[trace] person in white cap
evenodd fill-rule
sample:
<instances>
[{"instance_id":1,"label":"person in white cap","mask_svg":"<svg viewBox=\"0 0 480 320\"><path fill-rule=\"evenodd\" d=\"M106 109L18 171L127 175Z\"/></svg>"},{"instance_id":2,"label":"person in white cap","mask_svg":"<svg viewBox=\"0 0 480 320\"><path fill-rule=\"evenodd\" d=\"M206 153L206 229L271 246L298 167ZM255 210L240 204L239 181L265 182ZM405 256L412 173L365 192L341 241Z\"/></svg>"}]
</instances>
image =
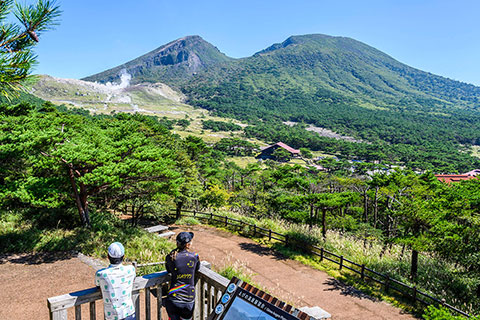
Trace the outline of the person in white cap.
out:
<instances>
[{"instance_id":1,"label":"person in white cap","mask_svg":"<svg viewBox=\"0 0 480 320\"><path fill-rule=\"evenodd\" d=\"M101 289L104 305L105 320L136 320L135 310L132 298L132 290L135 277L135 268L131 265L126 266L122 265L125 252L124 246L118 242L113 242L108 248L108 257L110 262L110 266L106 268L97 271L95 277L95 285Z\"/></svg>"}]
</instances>

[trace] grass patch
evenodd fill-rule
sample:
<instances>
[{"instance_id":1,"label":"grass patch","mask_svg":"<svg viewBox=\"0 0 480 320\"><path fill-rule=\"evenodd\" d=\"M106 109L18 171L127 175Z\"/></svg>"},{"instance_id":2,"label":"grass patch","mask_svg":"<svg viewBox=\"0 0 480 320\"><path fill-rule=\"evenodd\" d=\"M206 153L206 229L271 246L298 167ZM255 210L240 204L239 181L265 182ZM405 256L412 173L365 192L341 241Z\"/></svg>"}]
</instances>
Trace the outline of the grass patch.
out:
<instances>
[{"instance_id":1,"label":"grass patch","mask_svg":"<svg viewBox=\"0 0 480 320\"><path fill-rule=\"evenodd\" d=\"M248 164L256 163L259 161L254 157L228 157L226 160L233 162L240 167L243 168L247 167Z\"/></svg>"},{"instance_id":2,"label":"grass patch","mask_svg":"<svg viewBox=\"0 0 480 320\"><path fill-rule=\"evenodd\" d=\"M183 217L175 221L175 224L180 225L186 225L188 226L193 225L197 225L202 223L194 217Z\"/></svg>"},{"instance_id":3,"label":"grass patch","mask_svg":"<svg viewBox=\"0 0 480 320\"><path fill-rule=\"evenodd\" d=\"M480 158L480 146L472 146L472 156L479 158Z\"/></svg>"},{"instance_id":4,"label":"grass patch","mask_svg":"<svg viewBox=\"0 0 480 320\"><path fill-rule=\"evenodd\" d=\"M236 263L223 266L223 267L215 270L217 273L230 280L234 277L238 278L239 279L252 285L253 285L252 274L246 271L245 267L240 264L241 263L236 262Z\"/></svg>"},{"instance_id":5,"label":"grass patch","mask_svg":"<svg viewBox=\"0 0 480 320\"><path fill-rule=\"evenodd\" d=\"M109 213L91 213L92 229L78 228L69 229L59 228L41 228L35 225L35 221L26 218L21 212L3 212L0 216L0 253L26 253L72 251L77 251L89 256L103 259L107 259L107 249L111 242L119 241L124 244L126 252L125 257L127 261L135 261L143 263L163 261L166 254L176 246L167 240L160 238L141 229L132 227ZM142 268L141 274L162 270L163 266L152 268Z\"/></svg>"}]
</instances>

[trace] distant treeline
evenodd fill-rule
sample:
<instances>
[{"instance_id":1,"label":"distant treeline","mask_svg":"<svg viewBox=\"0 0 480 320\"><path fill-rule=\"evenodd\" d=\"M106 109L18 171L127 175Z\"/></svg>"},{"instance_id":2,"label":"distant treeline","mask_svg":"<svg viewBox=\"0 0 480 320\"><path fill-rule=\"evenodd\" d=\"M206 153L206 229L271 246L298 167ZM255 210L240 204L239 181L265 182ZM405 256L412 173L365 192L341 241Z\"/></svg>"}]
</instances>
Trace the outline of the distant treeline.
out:
<instances>
[{"instance_id":1,"label":"distant treeline","mask_svg":"<svg viewBox=\"0 0 480 320\"><path fill-rule=\"evenodd\" d=\"M210 130L214 132L223 131L237 131L242 130L242 127L238 125L231 122L218 121L210 120L204 120L206 121L202 121L202 125L203 129L205 129Z\"/></svg>"}]
</instances>

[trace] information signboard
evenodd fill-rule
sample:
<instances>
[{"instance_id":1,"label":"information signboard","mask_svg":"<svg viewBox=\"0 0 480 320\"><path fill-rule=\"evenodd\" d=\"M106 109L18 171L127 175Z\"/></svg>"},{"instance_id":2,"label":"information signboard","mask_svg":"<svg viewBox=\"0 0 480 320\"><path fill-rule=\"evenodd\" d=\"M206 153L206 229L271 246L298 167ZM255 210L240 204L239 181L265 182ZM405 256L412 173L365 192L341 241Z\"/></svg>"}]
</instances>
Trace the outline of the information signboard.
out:
<instances>
[{"instance_id":1,"label":"information signboard","mask_svg":"<svg viewBox=\"0 0 480 320\"><path fill-rule=\"evenodd\" d=\"M209 316L207 320L310 320L310 316L303 312L291 306L237 278L233 278L226 289L217 305Z\"/></svg>"}]
</instances>

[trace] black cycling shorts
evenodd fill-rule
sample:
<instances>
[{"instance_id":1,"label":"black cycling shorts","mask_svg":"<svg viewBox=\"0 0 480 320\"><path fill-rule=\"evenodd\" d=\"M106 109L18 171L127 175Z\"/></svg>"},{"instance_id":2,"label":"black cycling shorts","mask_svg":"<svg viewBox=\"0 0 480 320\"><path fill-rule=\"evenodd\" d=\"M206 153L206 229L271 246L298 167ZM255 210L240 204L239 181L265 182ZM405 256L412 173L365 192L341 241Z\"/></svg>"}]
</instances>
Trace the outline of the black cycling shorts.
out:
<instances>
[{"instance_id":1,"label":"black cycling shorts","mask_svg":"<svg viewBox=\"0 0 480 320\"><path fill-rule=\"evenodd\" d=\"M187 303L183 302L171 301L170 299L166 299L165 304L166 309L170 320L182 320L191 319L193 315L194 307L195 303L193 302Z\"/></svg>"}]
</instances>

